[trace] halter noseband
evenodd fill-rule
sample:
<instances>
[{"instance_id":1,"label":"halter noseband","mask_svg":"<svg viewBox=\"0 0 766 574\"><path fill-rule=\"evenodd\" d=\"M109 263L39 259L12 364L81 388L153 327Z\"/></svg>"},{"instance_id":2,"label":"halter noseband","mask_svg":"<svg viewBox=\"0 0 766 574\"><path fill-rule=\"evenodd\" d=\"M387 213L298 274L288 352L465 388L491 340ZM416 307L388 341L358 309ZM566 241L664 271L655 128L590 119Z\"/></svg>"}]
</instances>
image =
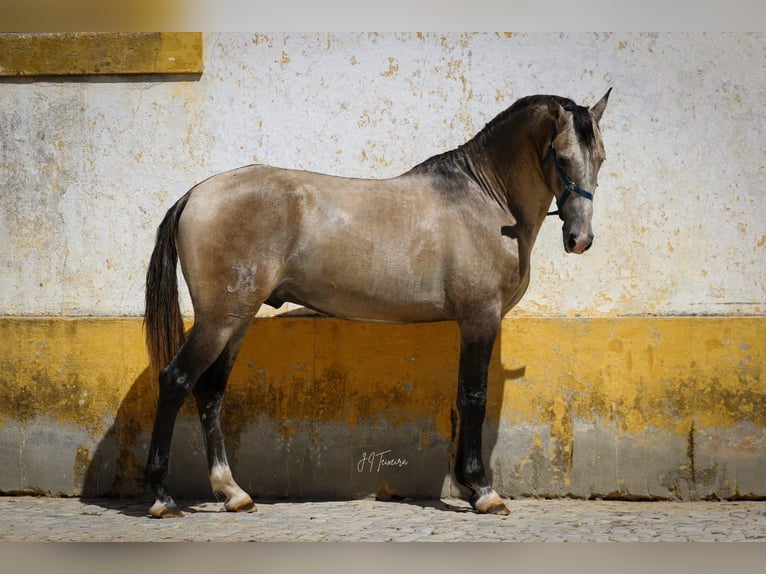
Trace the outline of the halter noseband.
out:
<instances>
[{"instance_id":1,"label":"halter noseband","mask_svg":"<svg viewBox=\"0 0 766 574\"><path fill-rule=\"evenodd\" d=\"M565 186L564 192L556 200L557 206L557 210L546 213L548 216L553 215L557 215L563 220L561 212L563 206L572 192L589 200L593 201L593 194L577 186L573 180L568 176L559 163L553 143L556 135L556 127L554 123L552 129L548 149L544 158L543 162L547 161L549 157L552 157L554 165L558 174Z\"/></svg>"}]
</instances>

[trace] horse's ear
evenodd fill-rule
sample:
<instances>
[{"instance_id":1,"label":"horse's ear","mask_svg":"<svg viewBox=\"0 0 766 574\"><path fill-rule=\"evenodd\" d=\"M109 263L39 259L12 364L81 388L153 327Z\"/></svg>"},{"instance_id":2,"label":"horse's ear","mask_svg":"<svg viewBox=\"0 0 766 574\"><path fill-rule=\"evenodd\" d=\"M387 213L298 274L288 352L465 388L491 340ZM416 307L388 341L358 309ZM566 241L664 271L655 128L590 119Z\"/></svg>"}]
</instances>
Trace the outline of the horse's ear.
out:
<instances>
[{"instance_id":1,"label":"horse's ear","mask_svg":"<svg viewBox=\"0 0 766 574\"><path fill-rule=\"evenodd\" d=\"M562 117L565 111L559 102L555 97L551 97L548 99L547 106L550 114L557 120Z\"/></svg>"},{"instance_id":2,"label":"horse's ear","mask_svg":"<svg viewBox=\"0 0 766 574\"><path fill-rule=\"evenodd\" d=\"M597 124L600 122L602 116L604 111L607 104L608 99L611 92L612 88L610 88L605 94L595 105L591 107L591 113Z\"/></svg>"}]
</instances>

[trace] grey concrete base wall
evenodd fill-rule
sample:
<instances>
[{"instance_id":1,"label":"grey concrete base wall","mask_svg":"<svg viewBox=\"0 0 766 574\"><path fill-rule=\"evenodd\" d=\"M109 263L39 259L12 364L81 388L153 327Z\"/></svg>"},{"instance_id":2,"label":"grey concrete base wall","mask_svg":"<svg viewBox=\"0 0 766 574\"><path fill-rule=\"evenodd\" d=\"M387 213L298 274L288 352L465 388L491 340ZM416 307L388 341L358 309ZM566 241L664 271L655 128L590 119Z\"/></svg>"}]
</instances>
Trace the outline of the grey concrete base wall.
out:
<instances>
[{"instance_id":1,"label":"grey concrete base wall","mask_svg":"<svg viewBox=\"0 0 766 574\"><path fill-rule=\"evenodd\" d=\"M487 425L489 474L493 486L503 497L563 497L644 500L756 499L766 497L763 480L766 458L763 452L754 449L750 456L727 457L726 449L745 443L764 431L746 423L724 431L709 429L693 432L686 439L652 428L638 436L621 436L605 428L590 424L575 424L574 437L568 451L563 451L545 427L531 425L501 426L494 437L491 425ZM289 421L290 433L266 419L256 419L243 430L237 445L229 443L230 461L236 479L253 497L271 499L344 499L370 496L424 498L466 495L452 480L452 445L438 434L418 425L393 426L383 421L374 426L350 427L335 423ZM92 447L92 459L84 453L89 438L86 433L43 417L22 428L9 423L0 430L0 450L4 463L0 468L0 491L7 493L23 492L67 496L143 496L145 492L136 465L143 465L149 438L144 432L129 453L121 449L117 435L113 431ZM211 498L202 433L197 419L184 415L178 419L173 445L169 486L178 498Z\"/></svg>"}]
</instances>

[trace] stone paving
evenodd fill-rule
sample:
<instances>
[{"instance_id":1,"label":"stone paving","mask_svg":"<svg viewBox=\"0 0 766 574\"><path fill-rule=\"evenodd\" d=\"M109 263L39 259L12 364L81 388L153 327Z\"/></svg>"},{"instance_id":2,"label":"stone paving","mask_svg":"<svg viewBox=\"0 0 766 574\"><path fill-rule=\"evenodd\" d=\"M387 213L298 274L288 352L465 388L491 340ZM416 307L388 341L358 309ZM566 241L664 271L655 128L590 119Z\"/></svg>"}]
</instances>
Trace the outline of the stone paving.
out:
<instances>
[{"instance_id":1,"label":"stone paving","mask_svg":"<svg viewBox=\"0 0 766 574\"><path fill-rule=\"evenodd\" d=\"M371 499L348 501L257 501L256 513L238 514L223 512L221 503L214 501L179 501L187 516L180 519L155 520L147 517L148 501L132 499L92 499L7 496L0 498L0 541L392 541L477 541L562 542L629 541L766 541L766 502L639 502L523 499L506 501L512 513L506 517L478 515L471 511L467 503L458 499L385 501Z\"/></svg>"}]
</instances>

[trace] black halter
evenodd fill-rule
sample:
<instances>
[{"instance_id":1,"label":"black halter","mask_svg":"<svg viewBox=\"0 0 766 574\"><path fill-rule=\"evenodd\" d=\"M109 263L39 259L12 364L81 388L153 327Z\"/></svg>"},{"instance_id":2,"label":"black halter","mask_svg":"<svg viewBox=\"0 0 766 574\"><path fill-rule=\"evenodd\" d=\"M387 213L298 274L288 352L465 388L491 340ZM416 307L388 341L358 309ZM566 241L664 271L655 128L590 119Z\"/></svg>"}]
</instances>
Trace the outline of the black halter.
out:
<instances>
[{"instance_id":1,"label":"black halter","mask_svg":"<svg viewBox=\"0 0 766 574\"><path fill-rule=\"evenodd\" d=\"M577 186L573 180L568 176L559 163L553 143L556 135L556 127L554 123L552 129L548 149L544 158L542 158L544 163L552 156L554 165L559 176L565 185L565 189L561 196L556 198L557 210L547 213L548 216L553 215L557 215L563 220L561 209L572 192L589 200L593 201L593 194Z\"/></svg>"}]
</instances>

